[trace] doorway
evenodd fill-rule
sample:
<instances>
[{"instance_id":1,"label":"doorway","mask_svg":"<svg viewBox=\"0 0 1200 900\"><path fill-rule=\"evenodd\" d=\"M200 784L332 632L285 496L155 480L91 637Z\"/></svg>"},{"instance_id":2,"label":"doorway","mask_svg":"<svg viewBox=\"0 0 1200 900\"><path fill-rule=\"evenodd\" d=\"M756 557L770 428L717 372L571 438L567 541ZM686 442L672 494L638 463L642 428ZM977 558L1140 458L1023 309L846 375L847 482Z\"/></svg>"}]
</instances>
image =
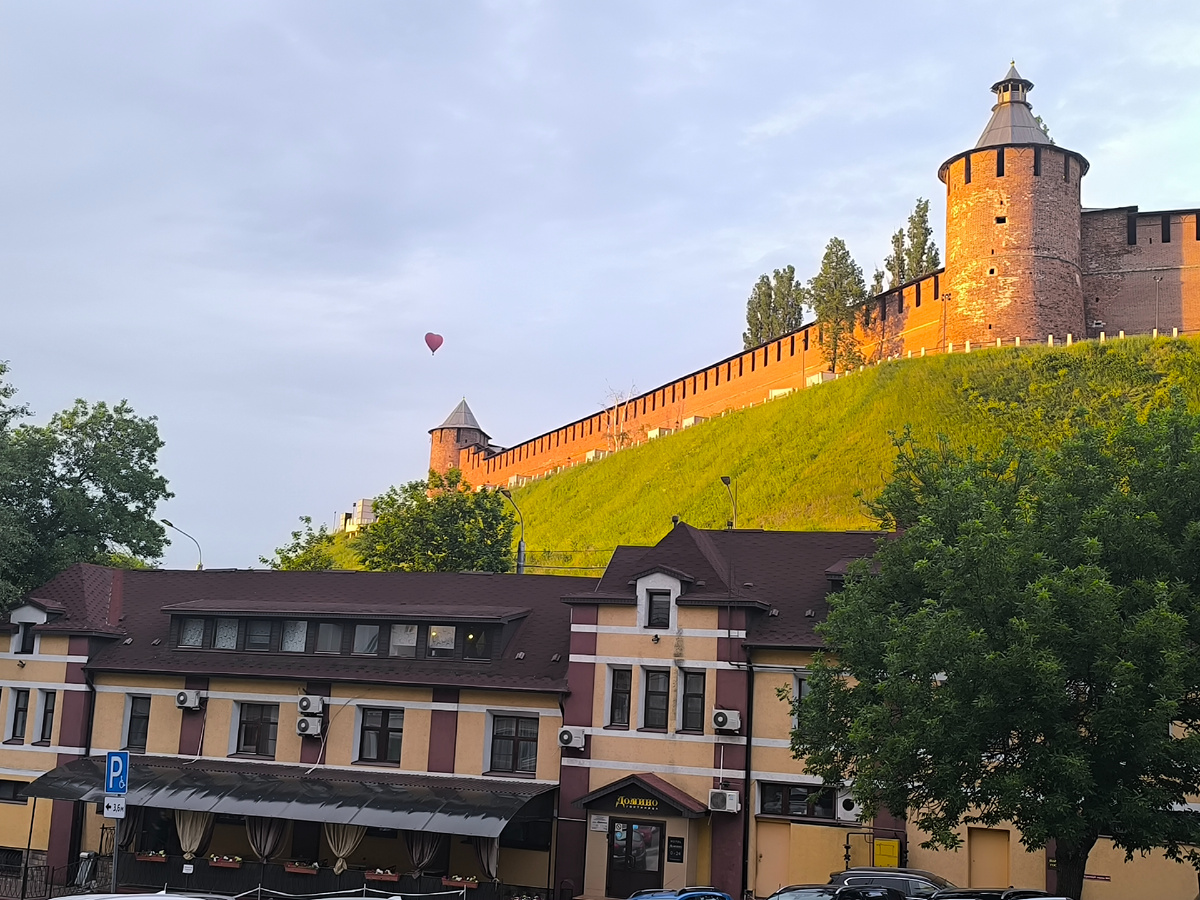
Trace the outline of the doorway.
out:
<instances>
[{"instance_id":1,"label":"doorway","mask_svg":"<svg viewBox=\"0 0 1200 900\"><path fill-rule=\"evenodd\" d=\"M663 856L665 840L665 823L637 821L613 818L610 822L608 841L608 864L605 894L609 897L624 899L641 890L652 889L661 889L663 882Z\"/></svg>"}]
</instances>

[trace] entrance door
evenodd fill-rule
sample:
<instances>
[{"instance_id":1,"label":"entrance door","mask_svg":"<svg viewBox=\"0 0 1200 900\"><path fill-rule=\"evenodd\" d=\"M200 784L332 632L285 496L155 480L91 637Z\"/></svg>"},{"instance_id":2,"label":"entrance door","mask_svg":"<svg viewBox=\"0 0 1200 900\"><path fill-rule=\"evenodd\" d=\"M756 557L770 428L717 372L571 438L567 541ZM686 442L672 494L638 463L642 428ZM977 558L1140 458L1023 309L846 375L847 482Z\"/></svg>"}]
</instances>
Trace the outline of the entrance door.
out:
<instances>
[{"instance_id":1,"label":"entrance door","mask_svg":"<svg viewBox=\"0 0 1200 900\"><path fill-rule=\"evenodd\" d=\"M665 839L665 823L635 822L614 817L610 822L608 846L608 867L606 887L606 896L623 900L639 890L662 888L663 880L663 859Z\"/></svg>"}]
</instances>

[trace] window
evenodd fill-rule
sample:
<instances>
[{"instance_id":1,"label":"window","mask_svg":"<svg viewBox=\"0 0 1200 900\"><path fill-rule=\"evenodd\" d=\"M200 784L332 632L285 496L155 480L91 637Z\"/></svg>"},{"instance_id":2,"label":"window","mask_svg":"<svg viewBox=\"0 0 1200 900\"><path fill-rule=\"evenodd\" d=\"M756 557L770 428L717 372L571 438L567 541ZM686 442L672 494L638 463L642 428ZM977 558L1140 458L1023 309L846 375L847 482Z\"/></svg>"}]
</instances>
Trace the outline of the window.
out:
<instances>
[{"instance_id":1,"label":"window","mask_svg":"<svg viewBox=\"0 0 1200 900\"><path fill-rule=\"evenodd\" d=\"M495 716L493 720L493 729L490 771L534 774L536 770L538 730L539 720L535 718L508 716Z\"/></svg>"},{"instance_id":2,"label":"window","mask_svg":"<svg viewBox=\"0 0 1200 900\"><path fill-rule=\"evenodd\" d=\"M240 717L237 738L237 753L248 754L273 758L275 754L279 705L253 704L242 703L240 707Z\"/></svg>"},{"instance_id":3,"label":"window","mask_svg":"<svg viewBox=\"0 0 1200 900\"><path fill-rule=\"evenodd\" d=\"M1041 176L1041 146L1034 146L1033 171L1033 176Z\"/></svg>"},{"instance_id":4,"label":"window","mask_svg":"<svg viewBox=\"0 0 1200 900\"><path fill-rule=\"evenodd\" d=\"M630 721L630 713L632 670L627 668L612 668L611 673L611 689L609 719L610 725L628 728Z\"/></svg>"},{"instance_id":5,"label":"window","mask_svg":"<svg viewBox=\"0 0 1200 900\"><path fill-rule=\"evenodd\" d=\"M129 716L125 749L132 752L141 753L146 752L150 712L151 698L147 696L130 696L129 701Z\"/></svg>"},{"instance_id":6,"label":"window","mask_svg":"<svg viewBox=\"0 0 1200 900\"><path fill-rule=\"evenodd\" d=\"M320 623L318 630L316 653L340 653L342 641L342 625L337 623Z\"/></svg>"},{"instance_id":7,"label":"window","mask_svg":"<svg viewBox=\"0 0 1200 900\"><path fill-rule=\"evenodd\" d=\"M204 630L204 620L199 618L184 618L181 623L180 628L178 646L189 648L199 648L203 646Z\"/></svg>"},{"instance_id":8,"label":"window","mask_svg":"<svg viewBox=\"0 0 1200 900\"><path fill-rule=\"evenodd\" d=\"M1069 182L1070 178L1070 156L1064 153L1064 170L1063 172L1064 180Z\"/></svg>"},{"instance_id":9,"label":"window","mask_svg":"<svg viewBox=\"0 0 1200 900\"><path fill-rule=\"evenodd\" d=\"M1127 215L1126 230L1127 245L1135 245L1137 242L1137 215Z\"/></svg>"},{"instance_id":10,"label":"window","mask_svg":"<svg viewBox=\"0 0 1200 900\"><path fill-rule=\"evenodd\" d=\"M29 697L29 689L14 689L13 694L13 704L10 739L23 741L26 735L28 715Z\"/></svg>"},{"instance_id":11,"label":"window","mask_svg":"<svg viewBox=\"0 0 1200 900\"><path fill-rule=\"evenodd\" d=\"M819 785L800 785L794 784L760 783L760 813L766 815L826 819L836 819L836 792Z\"/></svg>"},{"instance_id":12,"label":"window","mask_svg":"<svg viewBox=\"0 0 1200 900\"><path fill-rule=\"evenodd\" d=\"M964 184L968 185L972 182L971 159L969 154L965 157L964 174Z\"/></svg>"},{"instance_id":13,"label":"window","mask_svg":"<svg viewBox=\"0 0 1200 900\"><path fill-rule=\"evenodd\" d=\"M363 709L360 733L359 761L382 762L400 764L404 710L394 709Z\"/></svg>"},{"instance_id":14,"label":"window","mask_svg":"<svg viewBox=\"0 0 1200 900\"><path fill-rule=\"evenodd\" d=\"M389 647L389 656L404 658L414 658L416 653L418 626L414 625L394 624L391 628Z\"/></svg>"},{"instance_id":15,"label":"window","mask_svg":"<svg viewBox=\"0 0 1200 900\"><path fill-rule=\"evenodd\" d=\"M365 655L377 655L378 651L380 629L378 625L359 624L355 626L353 649L353 653Z\"/></svg>"},{"instance_id":16,"label":"window","mask_svg":"<svg viewBox=\"0 0 1200 900\"><path fill-rule=\"evenodd\" d=\"M17 803L25 804L27 802L26 798L18 796L18 792L27 786L27 783L23 782L5 779L0 781L0 802Z\"/></svg>"},{"instance_id":17,"label":"window","mask_svg":"<svg viewBox=\"0 0 1200 900\"><path fill-rule=\"evenodd\" d=\"M307 622L300 620L288 620L284 622L282 635L281 648L282 652L297 652L301 653L305 651L307 642Z\"/></svg>"},{"instance_id":18,"label":"window","mask_svg":"<svg viewBox=\"0 0 1200 900\"><path fill-rule=\"evenodd\" d=\"M1168 213L1161 216L1161 242L1166 243L1171 242L1171 217Z\"/></svg>"},{"instance_id":19,"label":"window","mask_svg":"<svg viewBox=\"0 0 1200 900\"><path fill-rule=\"evenodd\" d=\"M643 709L643 724L645 728L666 730L668 720L669 672L664 670L645 670L645 689Z\"/></svg>"},{"instance_id":20,"label":"window","mask_svg":"<svg viewBox=\"0 0 1200 900\"><path fill-rule=\"evenodd\" d=\"M682 672L683 687L682 702L681 731L703 732L705 717L705 672Z\"/></svg>"},{"instance_id":21,"label":"window","mask_svg":"<svg viewBox=\"0 0 1200 900\"><path fill-rule=\"evenodd\" d=\"M271 641L271 623L267 620L249 620L246 626L245 649L249 651L265 651L270 649Z\"/></svg>"},{"instance_id":22,"label":"window","mask_svg":"<svg viewBox=\"0 0 1200 900\"><path fill-rule=\"evenodd\" d=\"M671 602L670 593L652 591L648 593L646 627L655 628L669 628Z\"/></svg>"},{"instance_id":23,"label":"window","mask_svg":"<svg viewBox=\"0 0 1200 900\"><path fill-rule=\"evenodd\" d=\"M213 648L232 650L237 648L238 628L238 620L231 618L219 618L216 622L213 641Z\"/></svg>"},{"instance_id":24,"label":"window","mask_svg":"<svg viewBox=\"0 0 1200 900\"><path fill-rule=\"evenodd\" d=\"M438 626L430 625L428 632L427 656L433 658L448 658L454 655L456 628L452 626Z\"/></svg>"},{"instance_id":25,"label":"window","mask_svg":"<svg viewBox=\"0 0 1200 900\"><path fill-rule=\"evenodd\" d=\"M29 623L22 623L19 629L17 654L34 654L36 636L33 630L33 624Z\"/></svg>"},{"instance_id":26,"label":"window","mask_svg":"<svg viewBox=\"0 0 1200 900\"><path fill-rule=\"evenodd\" d=\"M492 658L492 650L487 630L482 628L468 629L464 643L464 658L468 659L485 660Z\"/></svg>"},{"instance_id":27,"label":"window","mask_svg":"<svg viewBox=\"0 0 1200 900\"><path fill-rule=\"evenodd\" d=\"M1006 224L1007 220L1006 216L998 216L994 218L996 224Z\"/></svg>"},{"instance_id":28,"label":"window","mask_svg":"<svg viewBox=\"0 0 1200 900\"><path fill-rule=\"evenodd\" d=\"M1002 147L997 150L997 154L996 158L997 162L997 177L1003 177L1005 174L1005 155L1004 148Z\"/></svg>"},{"instance_id":29,"label":"window","mask_svg":"<svg viewBox=\"0 0 1200 900\"><path fill-rule=\"evenodd\" d=\"M56 705L56 691L41 691L41 714L38 741L49 744L52 738L53 723Z\"/></svg>"}]
</instances>

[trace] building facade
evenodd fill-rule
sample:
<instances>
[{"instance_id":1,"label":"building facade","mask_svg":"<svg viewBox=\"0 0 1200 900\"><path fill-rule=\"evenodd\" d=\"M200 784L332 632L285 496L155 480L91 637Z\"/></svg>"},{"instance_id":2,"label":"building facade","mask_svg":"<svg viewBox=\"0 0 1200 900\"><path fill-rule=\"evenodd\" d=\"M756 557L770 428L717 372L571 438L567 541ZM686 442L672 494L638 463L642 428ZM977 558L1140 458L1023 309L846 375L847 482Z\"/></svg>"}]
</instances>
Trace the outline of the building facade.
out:
<instances>
[{"instance_id":1,"label":"building facade","mask_svg":"<svg viewBox=\"0 0 1200 900\"><path fill-rule=\"evenodd\" d=\"M975 145L949 158L937 170L947 194L946 266L866 300L855 333L867 361L1026 343L1069 342L1107 335L1200 333L1200 211L1197 207L1147 212L1133 205L1103 210L1081 206L1082 181L1090 165L1082 154L1054 143L1032 113L1028 96L1034 85L1013 68L991 88L996 98L991 117ZM790 334L733 355L595 413L508 447L493 445L463 401L443 425L432 431L430 467L440 473L457 466L472 485L514 486L726 413L819 383L829 376L820 348L823 333L815 321Z\"/></svg>"}]
</instances>

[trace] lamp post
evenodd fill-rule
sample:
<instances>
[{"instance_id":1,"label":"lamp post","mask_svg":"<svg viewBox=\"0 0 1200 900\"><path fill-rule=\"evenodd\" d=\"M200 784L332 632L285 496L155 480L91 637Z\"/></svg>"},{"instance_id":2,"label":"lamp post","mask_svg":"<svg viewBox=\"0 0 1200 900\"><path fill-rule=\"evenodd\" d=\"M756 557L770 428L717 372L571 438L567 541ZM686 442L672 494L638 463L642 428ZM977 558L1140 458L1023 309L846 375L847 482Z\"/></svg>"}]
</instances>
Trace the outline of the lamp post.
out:
<instances>
[{"instance_id":1,"label":"lamp post","mask_svg":"<svg viewBox=\"0 0 1200 900\"><path fill-rule=\"evenodd\" d=\"M200 544L193 536L174 525L168 520L164 518L159 520L169 528L170 528L189 538L196 545L198 553L198 561L197 570L203 570L202 551Z\"/></svg>"},{"instance_id":2,"label":"lamp post","mask_svg":"<svg viewBox=\"0 0 1200 900\"><path fill-rule=\"evenodd\" d=\"M720 481L725 486L731 501L733 514L732 519L728 520L727 527L730 531L736 528L737 514L737 487L736 480L732 480L729 476L721 476Z\"/></svg>"},{"instance_id":3,"label":"lamp post","mask_svg":"<svg viewBox=\"0 0 1200 900\"><path fill-rule=\"evenodd\" d=\"M512 495L510 490L506 488L500 488L500 493L507 498L517 513L519 518L519 523L520 533L517 552L516 573L519 575L525 573L525 556L526 548L524 536L523 516Z\"/></svg>"},{"instance_id":4,"label":"lamp post","mask_svg":"<svg viewBox=\"0 0 1200 900\"><path fill-rule=\"evenodd\" d=\"M1152 276L1156 286L1155 322L1155 335L1156 337L1159 329L1159 317L1160 299L1162 276Z\"/></svg>"}]
</instances>

